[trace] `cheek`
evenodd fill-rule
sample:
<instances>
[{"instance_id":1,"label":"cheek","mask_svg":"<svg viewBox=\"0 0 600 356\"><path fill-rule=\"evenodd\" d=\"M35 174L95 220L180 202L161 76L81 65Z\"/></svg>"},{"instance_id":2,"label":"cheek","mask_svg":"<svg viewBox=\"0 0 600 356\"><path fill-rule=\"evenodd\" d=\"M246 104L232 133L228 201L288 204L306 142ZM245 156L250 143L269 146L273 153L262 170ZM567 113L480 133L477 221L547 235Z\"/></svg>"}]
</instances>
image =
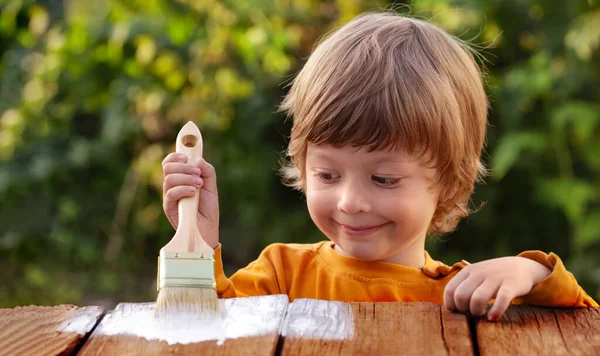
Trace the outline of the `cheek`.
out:
<instances>
[{"instance_id":1,"label":"cheek","mask_svg":"<svg viewBox=\"0 0 600 356\"><path fill-rule=\"evenodd\" d=\"M334 229L332 228L330 219L334 213L328 200L325 194L321 192L314 192L310 193L307 189L306 195L307 201L307 206L309 215L314 224L327 236L331 236L330 232Z\"/></svg>"},{"instance_id":2,"label":"cheek","mask_svg":"<svg viewBox=\"0 0 600 356\"><path fill-rule=\"evenodd\" d=\"M306 201L308 210L312 217L313 213L313 212L318 206L317 202L315 200L315 195L310 193L309 192L307 189L306 194Z\"/></svg>"},{"instance_id":3,"label":"cheek","mask_svg":"<svg viewBox=\"0 0 600 356\"><path fill-rule=\"evenodd\" d=\"M328 195L321 191L315 191L313 188L312 190L308 184L307 186L306 192L307 206L308 210L311 217L315 222L320 219L323 219L323 215L326 215L330 209L329 205L330 207Z\"/></svg>"},{"instance_id":4,"label":"cheek","mask_svg":"<svg viewBox=\"0 0 600 356\"><path fill-rule=\"evenodd\" d=\"M397 221L403 224L410 222L428 223L433 215L437 204L436 198L429 193L424 191L408 190L394 194L390 194L382 195L379 206L380 213L391 220Z\"/></svg>"}]
</instances>

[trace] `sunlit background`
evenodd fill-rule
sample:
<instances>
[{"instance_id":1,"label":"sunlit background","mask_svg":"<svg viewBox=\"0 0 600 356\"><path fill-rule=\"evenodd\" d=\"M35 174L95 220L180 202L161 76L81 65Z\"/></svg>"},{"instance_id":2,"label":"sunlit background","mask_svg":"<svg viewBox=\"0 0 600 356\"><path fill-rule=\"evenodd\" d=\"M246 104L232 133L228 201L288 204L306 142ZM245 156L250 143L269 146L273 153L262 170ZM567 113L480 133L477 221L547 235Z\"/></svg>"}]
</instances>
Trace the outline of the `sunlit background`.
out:
<instances>
[{"instance_id":1,"label":"sunlit background","mask_svg":"<svg viewBox=\"0 0 600 356\"><path fill-rule=\"evenodd\" d=\"M485 160L493 172L484 185L477 185L472 205L487 204L461 224L455 233L428 242L427 248L434 258L449 264L465 259L472 262L533 249L557 252L582 285L597 301L600 297L600 6L597 0L544 1L540 0L431 0L399 2L360 0L318 1L314 0L85 0L3 0L0 12L0 308L31 304L48 305L67 303L112 307L122 301L155 301L157 251L175 234L163 214L161 160L172 150L178 129L190 119L197 123L203 132L205 157L217 168L221 210L221 239L227 274L251 262L271 242L315 242L324 238L308 217L303 196L282 185L277 174L278 161L286 145L291 123L275 111L290 79L301 68L319 37L366 10L385 8L427 19L461 38L471 41L484 57L491 107Z\"/></svg>"}]
</instances>

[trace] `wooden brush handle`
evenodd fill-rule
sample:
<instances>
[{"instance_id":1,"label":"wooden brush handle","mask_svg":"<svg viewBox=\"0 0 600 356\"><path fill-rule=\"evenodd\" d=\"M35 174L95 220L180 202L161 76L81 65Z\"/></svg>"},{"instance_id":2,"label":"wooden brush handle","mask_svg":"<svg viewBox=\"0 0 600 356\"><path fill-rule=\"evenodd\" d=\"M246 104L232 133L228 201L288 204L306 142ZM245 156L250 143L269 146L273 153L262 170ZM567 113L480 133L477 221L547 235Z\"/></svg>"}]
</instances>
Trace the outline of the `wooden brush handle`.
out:
<instances>
[{"instance_id":1,"label":"wooden brush handle","mask_svg":"<svg viewBox=\"0 0 600 356\"><path fill-rule=\"evenodd\" d=\"M186 243L188 251L197 251L200 243L203 251L207 246L199 232L197 226L197 217L198 201L200 193L198 189L193 197L186 197L179 200L178 207L178 224L177 231L175 238L187 239ZM203 149L203 144L202 137L198 128L194 123L190 121L181 129L177 137L176 146L176 152L187 155L188 163L194 163L198 158L202 157Z\"/></svg>"}]
</instances>

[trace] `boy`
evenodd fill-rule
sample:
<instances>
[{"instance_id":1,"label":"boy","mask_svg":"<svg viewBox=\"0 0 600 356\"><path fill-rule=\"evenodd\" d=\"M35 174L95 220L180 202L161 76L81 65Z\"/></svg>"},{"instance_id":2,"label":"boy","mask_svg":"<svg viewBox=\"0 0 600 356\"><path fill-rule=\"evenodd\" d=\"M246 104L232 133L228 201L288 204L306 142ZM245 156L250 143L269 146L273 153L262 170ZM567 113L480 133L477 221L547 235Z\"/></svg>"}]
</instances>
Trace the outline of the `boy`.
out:
<instances>
[{"instance_id":1,"label":"boy","mask_svg":"<svg viewBox=\"0 0 600 356\"><path fill-rule=\"evenodd\" d=\"M224 275L218 233L219 212L215 169L205 160L190 162L175 153L169 154L163 162L164 186L164 210L171 224L176 228L178 200L199 191L199 229L208 244L215 249L215 270L218 295L223 298L286 293L291 301L299 297L346 301L427 301L445 305L448 309L482 316L490 299L496 299L487 319L498 320L511 302L560 307L597 306L566 269L558 256L537 251L524 252L518 256L493 259L470 265L463 261L450 267L432 259L423 247L427 234L452 232L460 219L468 215L467 203L475 183L485 172L480 156L484 142L487 119L487 101L479 69L467 45L431 24L391 14L372 13L357 17L319 45L295 80L281 107L294 121L287 153L291 161L282 169L287 184L306 193L309 214L316 225L330 241L313 244L274 244L267 247L255 261L228 278Z\"/></svg>"}]
</instances>

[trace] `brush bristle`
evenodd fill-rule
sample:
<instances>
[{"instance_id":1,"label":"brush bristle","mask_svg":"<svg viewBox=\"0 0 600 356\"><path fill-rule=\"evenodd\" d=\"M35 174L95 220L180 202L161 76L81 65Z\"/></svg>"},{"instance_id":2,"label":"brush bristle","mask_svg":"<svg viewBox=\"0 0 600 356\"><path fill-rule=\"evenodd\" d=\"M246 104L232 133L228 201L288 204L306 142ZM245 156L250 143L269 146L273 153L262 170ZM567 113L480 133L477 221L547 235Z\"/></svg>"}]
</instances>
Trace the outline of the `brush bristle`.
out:
<instances>
[{"instance_id":1,"label":"brush bristle","mask_svg":"<svg viewBox=\"0 0 600 356\"><path fill-rule=\"evenodd\" d=\"M159 292L156 304L155 314L157 316L175 313L194 314L220 314L220 305L215 288L168 287L164 287Z\"/></svg>"}]
</instances>

